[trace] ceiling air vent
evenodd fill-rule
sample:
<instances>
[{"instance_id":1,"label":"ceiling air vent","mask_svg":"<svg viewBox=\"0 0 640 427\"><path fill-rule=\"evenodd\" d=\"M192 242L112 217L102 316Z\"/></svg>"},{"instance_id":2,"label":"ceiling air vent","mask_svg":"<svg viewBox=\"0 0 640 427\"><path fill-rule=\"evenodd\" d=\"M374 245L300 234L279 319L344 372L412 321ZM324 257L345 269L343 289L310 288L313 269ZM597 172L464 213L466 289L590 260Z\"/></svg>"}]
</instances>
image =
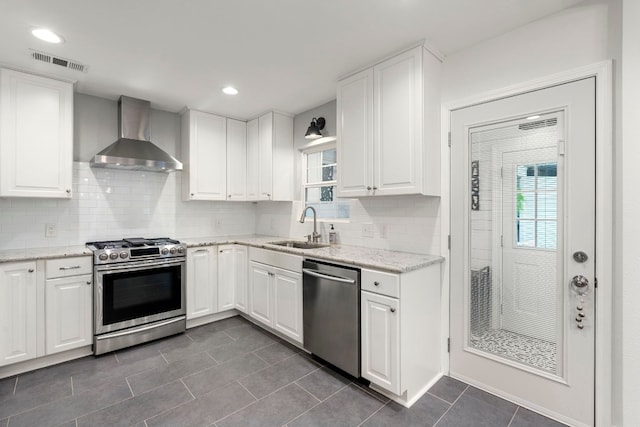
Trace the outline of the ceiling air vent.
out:
<instances>
[{"instance_id":1,"label":"ceiling air vent","mask_svg":"<svg viewBox=\"0 0 640 427\"><path fill-rule=\"evenodd\" d=\"M31 57L35 60L52 64L60 66L74 70L87 73L88 69L88 66L77 61L72 60L56 56L42 52L30 49L30 53Z\"/></svg>"},{"instance_id":2,"label":"ceiling air vent","mask_svg":"<svg viewBox=\"0 0 640 427\"><path fill-rule=\"evenodd\" d=\"M546 119L542 120L529 122L520 124L518 127L521 130L529 130L547 127L557 126L557 118Z\"/></svg>"}]
</instances>

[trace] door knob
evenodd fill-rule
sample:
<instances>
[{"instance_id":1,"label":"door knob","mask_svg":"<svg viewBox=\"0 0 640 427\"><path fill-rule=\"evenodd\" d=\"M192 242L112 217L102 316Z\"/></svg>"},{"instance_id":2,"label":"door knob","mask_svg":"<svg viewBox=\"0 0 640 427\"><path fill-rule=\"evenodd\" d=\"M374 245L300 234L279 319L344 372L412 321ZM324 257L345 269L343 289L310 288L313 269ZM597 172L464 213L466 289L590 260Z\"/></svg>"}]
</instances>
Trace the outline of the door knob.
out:
<instances>
[{"instance_id":1,"label":"door knob","mask_svg":"<svg viewBox=\"0 0 640 427\"><path fill-rule=\"evenodd\" d=\"M589 289L589 282L587 277L581 275L577 275L572 278L570 283L571 289L579 295L582 296L588 293Z\"/></svg>"}]
</instances>

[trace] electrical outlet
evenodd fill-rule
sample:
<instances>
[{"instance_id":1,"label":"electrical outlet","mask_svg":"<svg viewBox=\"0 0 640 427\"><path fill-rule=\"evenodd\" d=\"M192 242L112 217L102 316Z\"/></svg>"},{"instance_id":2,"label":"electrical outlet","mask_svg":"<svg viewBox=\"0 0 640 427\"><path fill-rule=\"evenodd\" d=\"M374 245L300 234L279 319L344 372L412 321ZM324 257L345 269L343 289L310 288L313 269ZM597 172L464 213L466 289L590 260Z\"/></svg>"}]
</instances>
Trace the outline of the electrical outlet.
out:
<instances>
[{"instance_id":1,"label":"electrical outlet","mask_svg":"<svg viewBox=\"0 0 640 427\"><path fill-rule=\"evenodd\" d=\"M53 237L57 237L58 231L57 224L53 223L47 223L45 226L45 237L51 238Z\"/></svg>"},{"instance_id":2,"label":"electrical outlet","mask_svg":"<svg viewBox=\"0 0 640 427\"><path fill-rule=\"evenodd\" d=\"M362 237L365 237L372 238L374 233L374 229L373 224L369 223L367 224L362 224Z\"/></svg>"}]
</instances>

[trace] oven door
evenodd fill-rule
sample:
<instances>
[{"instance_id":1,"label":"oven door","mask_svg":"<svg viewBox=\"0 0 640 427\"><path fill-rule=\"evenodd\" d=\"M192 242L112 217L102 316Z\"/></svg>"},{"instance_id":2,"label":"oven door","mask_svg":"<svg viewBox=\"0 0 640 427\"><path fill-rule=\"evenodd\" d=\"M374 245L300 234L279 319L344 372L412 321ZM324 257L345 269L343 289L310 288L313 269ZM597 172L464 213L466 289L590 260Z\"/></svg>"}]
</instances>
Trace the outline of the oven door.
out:
<instances>
[{"instance_id":1,"label":"oven door","mask_svg":"<svg viewBox=\"0 0 640 427\"><path fill-rule=\"evenodd\" d=\"M181 260L158 261L158 260L133 262L117 265L95 266L94 304L95 308L95 334L101 334L186 314L185 291L185 260Z\"/></svg>"}]
</instances>

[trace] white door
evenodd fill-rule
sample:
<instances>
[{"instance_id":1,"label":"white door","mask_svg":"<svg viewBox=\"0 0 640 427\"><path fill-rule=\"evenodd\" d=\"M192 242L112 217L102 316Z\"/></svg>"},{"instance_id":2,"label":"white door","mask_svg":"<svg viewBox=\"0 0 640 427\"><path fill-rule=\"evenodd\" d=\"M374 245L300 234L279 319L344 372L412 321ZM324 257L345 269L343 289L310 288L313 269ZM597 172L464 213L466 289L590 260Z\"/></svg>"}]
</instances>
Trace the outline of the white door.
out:
<instances>
[{"instance_id":1,"label":"white door","mask_svg":"<svg viewBox=\"0 0 640 427\"><path fill-rule=\"evenodd\" d=\"M271 305L271 295L272 277L274 274L269 267L254 262L250 262L250 276L249 280L250 298L250 314L253 318L266 324L272 326L273 315Z\"/></svg>"},{"instance_id":2,"label":"white door","mask_svg":"<svg viewBox=\"0 0 640 427\"><path fill-rule=\"evenodd\" d=\"M0 264L0 366L31 359L36 357L37 336L36 315L37 306L35 262L24 262L20 263L12 263Z\"/></svg>"},{"instance_id":3,"label":"white door","mask_svg":"<svg viewBox=\"0 0 640 427\"><path fill-rule=\"evenodd\" d=\"M218 281L217 285L218 291L218 311L223 311L233 309L235 305L235 271L233 245L227 245L218 247Z\"/></svg>"},{"instance_id":4,"label":"white door","mask_svg":"<svg viewBox=\"0 0 640 427\"><path fill-rule=\"evenodd\" d=\"M45 304L46 346L46 354L52 354L92 344L92 275L83 275L64 278L46 280Z\"/></svg>"},{"instance_id":5,"label":"white door","mask_svg":"<svg viewBox=\"0 0 640 427\"><path fill-rule=\"evenodd\" d=\"M301 274L284 270L276 269L274 279L274 328L298 342L303 343L302 295L302 278Z\"/></svg>"},{"instance_id":6,"label":"white door","mask_svg":"<svg viewBox=\"0 0 640 427\"><path fill-rule=\"evenodd\" d=\"M235 200L239 201L246 200L247 174L247 123L242 121L227 119L227 196L228 200Z\"/></svg>"},{"instance_id":7,"label":"white door","mask_svg":"<svg viewBox=\"0 0 640 427\"><path fill-rule=\"evenodd\" d=\"M578 426L594 426L595 245L595 78L589 78L574 82L457 110L451 114L451 268L450 375L563 422Z\"/></svg>"},{"instance_id":8,"label":"white door","mask_svg":"<svg viewBox=\"0 0 640 427\"><path fill-rule=\"evenodd\" d=\"M215 313L217 312L217 281L216 256L215 247L208 247L204 248L188 248L187 253L187 319L191 319Z\"/></svg>"}]
</instances>

